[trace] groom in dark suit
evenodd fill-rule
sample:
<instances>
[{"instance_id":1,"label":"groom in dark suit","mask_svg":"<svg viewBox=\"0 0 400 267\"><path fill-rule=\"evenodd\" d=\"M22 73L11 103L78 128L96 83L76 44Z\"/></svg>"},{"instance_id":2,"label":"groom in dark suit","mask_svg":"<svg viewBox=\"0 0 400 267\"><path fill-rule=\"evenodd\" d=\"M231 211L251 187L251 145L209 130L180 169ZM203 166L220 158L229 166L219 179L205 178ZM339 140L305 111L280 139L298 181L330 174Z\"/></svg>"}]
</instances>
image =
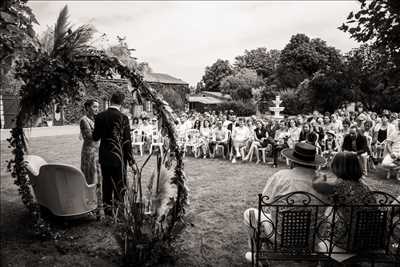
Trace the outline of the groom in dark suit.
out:
<instances>
[{"instance_id":1,"label":"groom in dark suit","mask_svg":"<svg viewBox=\"0 0 400 267\"><path fill-rule=\"evenodd\" d=\"M111 215L111 211L109 208L112 204L112 194L114 191L114 198L119 201L123 201L123 189L127 184L126 175L128 163L132 168L135 162L133 156L130 129L130 125L128 117L121 112L120 109L123 103L125 96L121 91L113 94L110 100L110 105L108 109L98 114L95 118L95 123L93 133L93 139L96 141L101 140L99 151L99 160L101 167L103 182L102 186L103 198L103 202L106 206L105 214Z\"/></svg>"}]
</instances>

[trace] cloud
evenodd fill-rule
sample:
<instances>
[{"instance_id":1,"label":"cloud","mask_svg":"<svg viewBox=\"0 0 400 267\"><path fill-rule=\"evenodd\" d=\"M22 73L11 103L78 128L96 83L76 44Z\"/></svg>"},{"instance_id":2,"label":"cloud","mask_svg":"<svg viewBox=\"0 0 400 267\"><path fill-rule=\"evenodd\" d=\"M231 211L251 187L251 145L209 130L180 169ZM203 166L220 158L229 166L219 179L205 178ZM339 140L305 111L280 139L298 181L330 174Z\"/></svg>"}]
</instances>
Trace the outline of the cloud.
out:
<instances>
[{"instance_id":1,"label":"cloud","mask_svg":"<svg viewBox=\"0 0 400 267\"><path fill-rule=\"evenodd\" d=\"M345 19L348 13L359 8L357 1L267 1L263 2L253 1L214 2L186 1L179 2L111 1L62 2L56 1L32 1L28 3L33 9L41 25L35 28L39 31L43 31L47 25L53 25L56 20L58 13L64 5L68 4L73 24L78 25L91 22L100 33L106 33L111 41L115 39L116 35L127 37L127 42L129 46L136 49L135 55L139 60L148 62L156 72L163 72L183 79L192 84L197 83L201 78L207 65L211 65L218 58L227 59L232 62L236 56L242 54L245 49L252 49L263 46L269 49L282 49L287 43L292 35L298 33L304 33L313 38L319 37L331 45L345 52L358 45L347 34L336 29Z\"/></svg>"}]
</instances>

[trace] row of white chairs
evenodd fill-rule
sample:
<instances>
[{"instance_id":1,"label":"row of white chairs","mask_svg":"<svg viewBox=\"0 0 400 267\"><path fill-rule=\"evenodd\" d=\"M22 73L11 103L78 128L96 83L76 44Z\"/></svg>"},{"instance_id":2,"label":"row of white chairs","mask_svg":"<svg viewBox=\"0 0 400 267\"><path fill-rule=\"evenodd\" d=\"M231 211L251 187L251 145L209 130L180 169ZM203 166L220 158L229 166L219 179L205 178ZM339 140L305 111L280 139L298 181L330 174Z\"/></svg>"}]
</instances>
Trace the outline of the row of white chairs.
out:
<instances>
[{"instance_id":1,"label":"row of white chairs","mask_svg":"<svg viewBox=\"0 0 400 267\"><path fill-rule=\"evenodd\" d=\"M164 138L161 134L160 132L156 131L150 134L144 134L138 130L134 130L132 134L132 145L133 149L138 148L139 150L140 156L143 156L145 146L148 145L149 149L149 153L152 154L153 150L156 148L158 148L160 152L161 156L162 159L163 157L163 152Z\"/></svg>"}]
</instances>

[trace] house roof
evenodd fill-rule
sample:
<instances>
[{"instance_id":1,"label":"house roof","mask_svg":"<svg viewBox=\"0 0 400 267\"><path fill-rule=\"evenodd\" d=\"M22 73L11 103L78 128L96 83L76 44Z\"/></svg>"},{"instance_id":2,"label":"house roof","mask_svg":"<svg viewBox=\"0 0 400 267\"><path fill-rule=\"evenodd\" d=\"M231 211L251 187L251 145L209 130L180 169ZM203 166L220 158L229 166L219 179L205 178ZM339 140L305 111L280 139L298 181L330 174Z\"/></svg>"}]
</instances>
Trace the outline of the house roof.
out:
<instances>
[{"instance_id":1,"label":"house roof","mask_svg":"<svg viewBox=\"0 0 400 267\"><path fill-rule=\"evenodd\" d=\"M228 94L224 94L220 92L206 91L202 91L200 94L202 93L205 94L217 97L218 98L223 98L227 100L231 100L232 99L230 95Z\"/></svg>"},{"instance_id":2,"label":"house roof","mask_svg":"<svg viewBox=\"0 0 400 267\"><path fill-rule=\"evenodd\" d=\"M188 99L189 102L197 102L205 104L217 104L225 102L225 101L222 100L214 97L208 96L189 96Z\"/></svg>"},{"instance_id":3,"label":"house roof","mask_svg":"<svg viewBox=\"0 0 400 267\"><path fill-rule=\"evenodd\" d=\"M167 74L161 73L144 73L144 81L149 82L159 83L168 84L177 84L188 85L188 83L182 80L171 76Z\"/></svg>"}]
</instances>

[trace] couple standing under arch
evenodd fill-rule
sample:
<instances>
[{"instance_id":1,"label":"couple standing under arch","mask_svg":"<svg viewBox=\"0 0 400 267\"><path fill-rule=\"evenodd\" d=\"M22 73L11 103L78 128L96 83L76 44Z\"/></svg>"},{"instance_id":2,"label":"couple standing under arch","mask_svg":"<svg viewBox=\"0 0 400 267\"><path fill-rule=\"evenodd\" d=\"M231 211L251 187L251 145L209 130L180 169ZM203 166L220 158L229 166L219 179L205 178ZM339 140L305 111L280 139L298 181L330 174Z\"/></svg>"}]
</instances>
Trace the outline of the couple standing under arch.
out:
<instances>
[{"instance_id":1,"label":"couple standing under arch","mask_svg":"<svg viewBox=\"0 0 400 267\"><path fill-rule=\"evenodd\" d=\"M126 96L121 92L117 92L112 95L110 101L110 105L106 111L98 113L99 104L96 100L90 99L85 102L84 107L86 114L80 119L80 128L83 141L81 156L81 169L89 183L96 183L100 188L102 201L105 207L104 211L106 215L112 216L112 197L113 193L116 200L121 202L123 199L123 193L124 189L127 184L127 166L135 168L135 162L132 151L132 145L129 119L120 110Z\"/></svg>"}]
</instances>

